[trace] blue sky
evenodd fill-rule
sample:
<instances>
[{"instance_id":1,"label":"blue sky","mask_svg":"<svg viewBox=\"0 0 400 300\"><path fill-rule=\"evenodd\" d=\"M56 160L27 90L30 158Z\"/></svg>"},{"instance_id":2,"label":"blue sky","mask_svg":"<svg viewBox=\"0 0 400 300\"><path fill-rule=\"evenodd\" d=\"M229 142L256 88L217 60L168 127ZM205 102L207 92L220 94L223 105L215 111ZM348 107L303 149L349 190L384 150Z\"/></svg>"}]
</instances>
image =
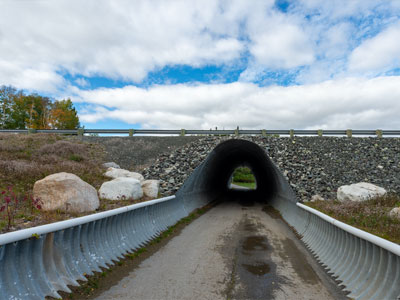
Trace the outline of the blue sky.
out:
<instances>
[{"instance_id":1,"label":"blue sky","mask_svg":"<svg viewBox=\"0 0 400 300\"><path fill-rule=\"evenodd\" d=\"M400 0L331 0L302 0L296 1L276 0L252 1L240 0L164 1L160 0L132 1L114 0L84 1L21 1L3 0L0 12L0 85L8 85L60 99L70 97L78 110L81 123L87 128L210 128L285 129L290 128L309 129L314 128L333 129L400 128Z\"/></svg>"}]
</instances>

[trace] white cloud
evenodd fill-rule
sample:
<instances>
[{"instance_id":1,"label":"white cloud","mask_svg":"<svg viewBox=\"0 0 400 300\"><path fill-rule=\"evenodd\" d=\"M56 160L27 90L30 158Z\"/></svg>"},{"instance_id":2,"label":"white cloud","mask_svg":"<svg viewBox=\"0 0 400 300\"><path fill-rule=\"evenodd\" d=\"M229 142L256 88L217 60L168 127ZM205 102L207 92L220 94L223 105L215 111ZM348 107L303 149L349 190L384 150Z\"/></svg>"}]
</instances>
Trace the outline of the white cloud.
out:
<instances>
[{"instance_id":1,"label":"white cloud","mask_svg":"<svg viewBox=\"0 0 400 300\"><path fill-rule=\"evenodd\" d=\"M45 1L6 1L2 2L0 13L0 64L8 63L19 66L11 76L17 78L21 77L20 73L27 69L38 70L46 69L52 77L57 77L59 72L88 76L102 76L115 79L123 79L133 81L140 81L147 76L148 72L167 65L182 64L196 66L211 64L219 65L231 62L239 57L244 48L242 43L237 37L240 26L232 7L226 13L220 9L230 5L211 0L198 2L152 0L154 1L87 1L83 2L75 0ZM0 68L0 77L4 83L15 83L8 80L4 71Z\"/></svg>"},{"instance_id":2,"label":"white cloud","mask_svg":"<svg viewBox=\"0 0 400 300\"><path fill-rule=\"evenodd\" d=\"M279 69L287 69L310 64L314 61L313 49L307 36L299 27L293 24L289 24L282 22L271 22L267 28L253 38L253 43L250 47L250 53L254 56L256 64L260 64L266 68Z\"/></svg>"},{"instance_id":3,"label":"white cloud","mask_svg":"<svg viewBox=\"0 0 400 300\"><path fill-rule=\"evenodd\" d=\"M400 67L400 23L397 23L372 38L365 41L351 53L349 64L349 70L356 72L381 72Z\"/></svg>"},{"instance_id":4,"label":"white cloud","mask_svg":"<svg viewBox=\"0 0 400 300\"><path fill-rule=\"evenodd\" d=\"M72 99L76 101L93 104L98 107L79 115L83 122L100 122L106 119L115 119L132 124L139 123L146 128L201 128L206 129L218 127L234 128L238 125L243 128L253 129L307 128L339 129L354 128L400 128L398 113L400 109L400 77L383 77L373 79L364 79L350 78L327 81L321 83L299 86L282 87L278 86L260 87L250 83L211 84L156 86L146 89L129 86L117 89L101 89L89 91L79 91Z\"/></svg>"}]
</instances>

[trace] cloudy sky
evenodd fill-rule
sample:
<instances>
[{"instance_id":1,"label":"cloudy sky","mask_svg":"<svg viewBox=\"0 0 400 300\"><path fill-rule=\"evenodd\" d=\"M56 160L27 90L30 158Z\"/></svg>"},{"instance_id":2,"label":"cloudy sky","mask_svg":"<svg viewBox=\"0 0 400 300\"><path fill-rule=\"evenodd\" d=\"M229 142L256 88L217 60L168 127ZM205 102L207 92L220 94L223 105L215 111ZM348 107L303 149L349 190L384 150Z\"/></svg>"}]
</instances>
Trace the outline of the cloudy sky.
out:
<instances>
[{"instance_id":1,"label":"cloudy sky","mask_svg":"<svg viewBox=\"0 0 400 300\"><path fill-rule=\"evenodd\" d=\"M87 128L167 128L206 129L212 128L277 129L347 129L400 129L400 0L388 0L203 0L196 1L152 0L97 0L93 1L57 0L0 0L0 85L7 85L59 99L70 96L78 110L81 122Z\"/></svg>"}]
</instances>

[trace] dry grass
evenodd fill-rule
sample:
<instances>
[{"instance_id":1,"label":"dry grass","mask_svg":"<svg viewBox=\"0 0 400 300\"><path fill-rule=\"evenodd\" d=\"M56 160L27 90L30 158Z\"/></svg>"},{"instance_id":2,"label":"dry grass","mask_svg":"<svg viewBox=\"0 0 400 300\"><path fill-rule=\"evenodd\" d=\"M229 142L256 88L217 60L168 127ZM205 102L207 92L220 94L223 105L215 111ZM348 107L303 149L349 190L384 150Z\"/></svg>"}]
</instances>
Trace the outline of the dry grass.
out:
<instances>
[{"instance_id":1,"label":"dry grass","mask_svg":"<svg viewBox=\"0 0 400 300\"><path fill-rule=\"evenodd\" d=\"M13 186L15 191L21 193L26 193L32 190L34 182L51 174L59 172L65 172L74 173L85 181L97 188L99 187L104 180L102 175L103 171L101 167L104 157L104 151L99 145L80 142L74 140L69 141L65 138L58 135L46 134L36 134L32 135L18 134L0 134L0 189L4 189L9 186Z\"/></svg>"},{"instance_id":2,"label":"dry grass","mask_svg":"<svg viewBox=\"0 0 400 300\"><path fill-rule=\"evenodd\" d=\"M9 205L14 214L13 226L7 229L8 219L5 209L0 215L0 232L10 231L72 218L79 215L73 214L67 214L59 212L47 212L29 209L29 203L23 199L30 197L35 182L51 174L62 172L67 172L75 174L85 181L97 188L106 180L102 175L104 171L101 166L104 158L104 151L102 147L96 144L83 143L78 140L69 140L65 137L51 134L36 134L32 135L22 134L0 134L0 192L7 192L10 186L17 200L13 200ZM0 199L0 206L4 206L6 193Z\"/></svg>"},{"instance_id":3,"label":"dry grass","mask_svg":"<svg viewBox=\"0 0 400 300\"><path fill-rule=\"evenodd\" d=\"M109 180L103 176L104 170L101 166L105 158L104 148L100 144L83 142L76 139L50 134L0 134L0 208L5 205L5 197L13 194L13 200L7 205L12 213L12 226L8 229L8 218L6 208L0 214L0 233L46 224L82 216L92 213L67 213L60 211L43 211L39 209L32 209L30 202L25 199L31 199L33 186L35 182L51 174L62 172L73 173L99 190L102 183ZM116 208L149 200L149 197L138 200L131 199L116 201L100 199L100 206L97 212Z\"/></svg>"},{"instance_id":4,"label":"dry grass","mask_svg":"<svg viewBox=\"0 0 400 300\"><path fill-rule=\"evenodd\" d=\"M345 202L331 201L324 201L308 202L305 204L345 223L381 237L396 243L400 244L400 220L388 216L388 212L395 207L400 207L400 196L392 194L389 194L385 196L361 202L353 202L349 201Z\"/></svg>"}]
</instances>

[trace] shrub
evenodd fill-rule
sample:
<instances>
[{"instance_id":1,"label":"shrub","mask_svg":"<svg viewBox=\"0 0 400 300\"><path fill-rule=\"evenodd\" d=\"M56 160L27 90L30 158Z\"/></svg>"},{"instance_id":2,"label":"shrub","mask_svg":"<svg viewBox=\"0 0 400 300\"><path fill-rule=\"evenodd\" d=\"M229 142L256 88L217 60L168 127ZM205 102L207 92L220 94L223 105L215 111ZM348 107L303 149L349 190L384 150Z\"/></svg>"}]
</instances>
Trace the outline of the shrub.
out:
<instances>
[{"instance_id":1,"label":"shrub","mask_svg":"<svg viewBox=\"0 0 400 300\"><path fill-rule=\"evenodd\" d=\"M233 178L233 182L244 182L251 183L255 182L255 178L250 168L246 167L239 167L234 171Z\"/></svg>"}]
</instances>

